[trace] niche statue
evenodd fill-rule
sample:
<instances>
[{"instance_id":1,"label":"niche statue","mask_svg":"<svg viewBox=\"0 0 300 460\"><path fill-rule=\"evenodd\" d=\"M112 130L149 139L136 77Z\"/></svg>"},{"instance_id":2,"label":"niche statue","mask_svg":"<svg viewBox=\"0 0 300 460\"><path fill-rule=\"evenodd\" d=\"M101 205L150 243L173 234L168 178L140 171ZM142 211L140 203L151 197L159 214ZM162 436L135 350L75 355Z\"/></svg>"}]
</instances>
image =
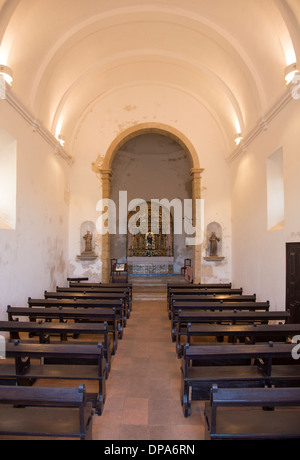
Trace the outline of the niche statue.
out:
<instances>
[{"instance_id":1,"label":"niche statue","mask_svg":"<svg viewBox=\"0 0 300 460\"><path fill-rule=\"evenodd\" d=\"M85 249L84 254L93 254L92 243L92 235L90 231L87 231L86 235L82 238L85 240Z\"/></svg>"},{"instance_id":2,"label":"niche statue","mask_svg":"<svg viewBox=\"0 0 300 460\"><path fill-rule=\"evenodd\" d=\"M216 257L218 252L218 243L220 242L220 238L217 237L215 232L212 232L212 234L209 240L210 244L210 256L212 257Z\"/></svg>"}]
</instances>

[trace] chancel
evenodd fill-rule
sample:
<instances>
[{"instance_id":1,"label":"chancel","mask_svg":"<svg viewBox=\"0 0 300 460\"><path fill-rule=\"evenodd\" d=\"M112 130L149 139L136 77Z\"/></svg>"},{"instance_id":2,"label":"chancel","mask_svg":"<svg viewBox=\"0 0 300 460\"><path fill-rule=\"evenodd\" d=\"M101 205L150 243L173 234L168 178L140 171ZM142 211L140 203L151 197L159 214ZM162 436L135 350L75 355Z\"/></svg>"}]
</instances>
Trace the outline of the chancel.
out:
<instances>
[{"instance_id":1,"label":"chancel","mask_svg":"<svg viewBox=\"0 0 300 460\"><path fill-rule=\"evenodd\" d=\"M169 229L164 228L163 210L162 207L154 204L148 203L144 213L139 214L139 222L141 228L147 229L146 233L139 232L137 235L132 235L129 231L127 235L127 259L129 267L129 274L134 275L173 275L174 254L174 228L172 214L168 214L170 220ZM131 212L128 217L129 222L135 212ZM155 228L157 231L156 235L151 230ZM156 208L153 212L153 207ZM130 229L130 225L127 227Z\"/></svg>"},{"instance_id":2,"label":"chancel","mask_svg":"<svg viewBox=\"0 0 300 460\"><path fill-rule=\"evenodd\" d=\"M32 438L109 440L107 453L139 455L128 441L137 440L182 442L219 439L300 439L300 374L299 370L300 298L300 152L300 15L299 0L162 0L155 2L148 0L1 0L0 7L0 353L0 411L0 439ZM127 441L123 452L117 441Z\"/></svg>"}]
</instances>

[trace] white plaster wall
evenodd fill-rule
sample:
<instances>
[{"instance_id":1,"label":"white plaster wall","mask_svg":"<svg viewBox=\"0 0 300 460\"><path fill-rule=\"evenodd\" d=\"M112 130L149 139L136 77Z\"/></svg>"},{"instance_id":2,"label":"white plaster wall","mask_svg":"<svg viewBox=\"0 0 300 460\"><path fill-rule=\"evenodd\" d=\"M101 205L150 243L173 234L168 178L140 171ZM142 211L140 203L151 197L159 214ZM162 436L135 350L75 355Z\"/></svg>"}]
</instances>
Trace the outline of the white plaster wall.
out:
<instances>
[{"instance_id":1,"label":"white plaster wall","mask_svg":"<svg viewBox=\"0 0 300 460\"><path fill-rule=\"evenodd\" d=\"M87 265L75 260L80 247L80 226L86 219L95 223L100 214L96 212L96 203L101 197L101 185L100 178L92 171L91 164L97 160L99 156L104 158L110 146L117 137L131 127L146 123L153 123L167 125L180 131L194 146L199 155L201 168L206 169L202 176L203 197L205 201L205 226L214 221L219 222L223 229L223 254L226 258L222 264L211 264L203 266L203 282L217 282L221 280L231 280L231 213L230 190L230 169L225 159L224 140L213 114L206 109L202 102L189 93L156 84L146 85L141 84L133 87L126 87L108 94L91 105L80 121L72 147L75 153L75 162L72 168L70 220L70 273L77 276L87 275L96 280L101 279L102 269L100 260ZM97 252L101 254L101 247Z\"/></svg>"},{"instance_id":2,"label":"white plaster wall","mask_svg":"<svg viewBox=\"0 0 300 460\"><path fill-rule=\"evenodd\" d=\"M5 229L15 229L16 223L16 182L17 160L16 155L17 143L7 132L0 129L0 140L1 138L0 147L0 228Z\"/></svg>"},{"instance_id":3,"label":"white plaster wall","mask_svg":"<svg viewBox=\"0 0 300 460\"><path fill-rule=\"evenodd\" d=\"M292 101L273 121L266 132L262 133L251 145L246 152L232 163L232 202L233 224L233 280L234 284L243 286L248 293L256 293L260 301L270 300L272 309L277 310L285 309L286 275L286 242L300 242L300 208L299 204L300 190L299 174L300 170L300 161L299 148L300 142L299 119L299 102ZM285 226L283 230L268 231L267 212L267 158L281 147L283 148L283 168L285 195Z\"/></svg>"},{"instance_id":4,"label":"white plaster wall","mask_svg":"<svg viewBox=\"0 0 300 460\"><path fill-rule=\"evenodd\" d=\"M17 140L17 197L16 230L0 230L0 318L6 319L6 308L8 304L16 306L26 306L27 297L39 297L43 295L44 290L53 290L57 284L65 284L67 275L68 248L69 166L55 154L52 148L37 134L33 132L31 128L4 100L0 102L0 126Z\"/></svg>"}]
</instances>

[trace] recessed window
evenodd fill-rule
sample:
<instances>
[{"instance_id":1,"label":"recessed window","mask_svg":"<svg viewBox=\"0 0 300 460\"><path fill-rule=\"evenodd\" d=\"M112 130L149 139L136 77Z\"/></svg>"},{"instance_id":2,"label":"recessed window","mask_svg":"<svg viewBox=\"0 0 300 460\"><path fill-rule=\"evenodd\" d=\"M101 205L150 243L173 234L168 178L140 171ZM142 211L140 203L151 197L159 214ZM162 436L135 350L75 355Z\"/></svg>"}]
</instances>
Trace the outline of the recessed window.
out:
<instances>
[{"instance_id":1,"label":"recessed window","mask_svg":"<svg viewBox=\"0 0 300 460\"><path fill-rule=\"evenodd\" d=\"M284 178L283 175L283 149L281 148L278 150L267 159L267 179L268 213L268 230L270 231L284 229L285 209Z\"/></svg>"},{"instance_id":2,"label":"recessed window","mask_svg":"<svg viewBox=\"0 0 300 460\"><path fill-rule=\"evenodd\" d=\"M17 141L8 133L4 130L0 128L0 229L13 230L16 228L16 197L17 175Z\"/></svg>"}]
</instances>

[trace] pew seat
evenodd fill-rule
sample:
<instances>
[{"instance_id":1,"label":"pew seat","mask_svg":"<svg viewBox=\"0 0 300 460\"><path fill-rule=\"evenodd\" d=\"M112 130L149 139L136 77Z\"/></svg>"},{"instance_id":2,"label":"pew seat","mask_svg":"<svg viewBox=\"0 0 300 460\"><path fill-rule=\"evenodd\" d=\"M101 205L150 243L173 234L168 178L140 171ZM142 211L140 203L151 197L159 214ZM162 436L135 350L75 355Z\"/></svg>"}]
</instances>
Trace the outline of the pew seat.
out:
<instances>
[{"instance_id":1,"label":"pew seat","mask_svg":"<svg viewBox=\"0 0 300 460\"><path fill-rule=\"evenodd\" d=\"M258 389L221 389L217 386L213 386L211 394L211 402L206 404L205 413L205 440L300 440L300 389L274 389L270 388ZM275 410L262 410L265 408L273 409Z\"/></svg>"},{"instance_id":2,"label":"pew seat","mask_svg":"<svg viewBox=\"0 0 300 460\"><path fill-rule=\"evenodd\" d=\"M191 415L191 407L192 401L209 401L211 388L215 383L221 388L254 388L275 385L289 387L299 386L300 372L299 362L292 359L292 354L295 344L270 343L255 345L244 345L194 346L186 345L181 368L182 377L181 392L181 401L185 418ZM277 364L279 360L285 363Z\"/></svg>"},{"instance_id":3,"label":"pew seat","mask_svg":"<svg viewBox=\"0 0 300 460\"><path fill-rule=\"evenodd\" d=\"M43 438L92 440L92 430L93 412L91 404L86 402L86 392L85 388L82 384L78 389L47 388L25 387L0 387L0 436L19 438Z\"/></svg>"},{"instance_id":4,"label":"pew seat","mask_svg":"<svg viewBox=\"0 0 300 460\"><path fill-rule=\"evenodd\" d=\"M30 344L17 341L14 343L6 342L6 359L0 362L0 385L6 385L8 380L19 386L32 386L38 379L54 380L95 381L98 385L98 392L87 394L87 400L92 402L98 415L102 414L106 398L106 362L104 356L102 344L96 345L78 345ZM97 360L97 365L57 365L47 364L47 361L55 360L57 359L63 359L67 361L74 359L88 362L91 360Z\"/></svg>"}]
</instances>

